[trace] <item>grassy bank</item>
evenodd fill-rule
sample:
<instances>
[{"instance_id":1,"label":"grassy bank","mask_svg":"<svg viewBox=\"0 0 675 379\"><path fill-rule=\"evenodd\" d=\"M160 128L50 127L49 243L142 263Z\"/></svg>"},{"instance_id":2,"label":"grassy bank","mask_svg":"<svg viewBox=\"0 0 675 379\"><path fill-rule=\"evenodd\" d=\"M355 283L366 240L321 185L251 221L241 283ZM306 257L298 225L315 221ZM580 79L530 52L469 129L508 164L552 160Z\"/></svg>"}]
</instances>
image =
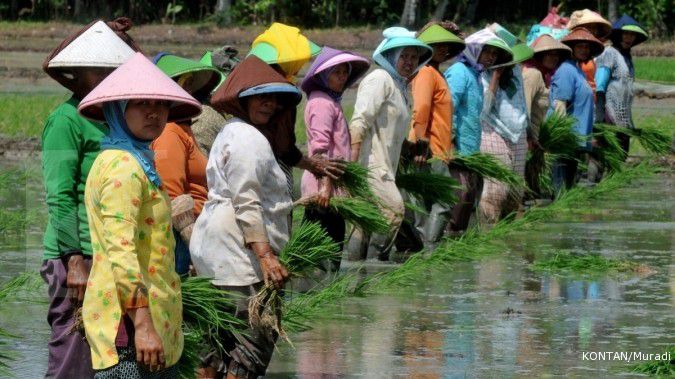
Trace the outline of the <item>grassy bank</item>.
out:
<instances>
[{"instance_id":1,"label":"grassy bank","mask_svg":"<svg viewBox=\"0 0 675 379\"><path fill-rule=\"evenodd\" d=\"M9 93L0 95L0 109L2 109L3 115L0 119L0 134L12 137L39 137L44 126L47 117L59 104L67 99L68 95L63 94L59 95L51 94L19 94Z\"/></svg>"},{"instance_id":2,"label":"grassy bank","mask_svg":"<svg viewBox=\"0 0 675 379\"><path fill-rule=\"evenodd\" d=\"M675 58L661 57L636 57L634 60L636 78L640 80L669 83L675 83Z\"/></svg>"}]
</instances>

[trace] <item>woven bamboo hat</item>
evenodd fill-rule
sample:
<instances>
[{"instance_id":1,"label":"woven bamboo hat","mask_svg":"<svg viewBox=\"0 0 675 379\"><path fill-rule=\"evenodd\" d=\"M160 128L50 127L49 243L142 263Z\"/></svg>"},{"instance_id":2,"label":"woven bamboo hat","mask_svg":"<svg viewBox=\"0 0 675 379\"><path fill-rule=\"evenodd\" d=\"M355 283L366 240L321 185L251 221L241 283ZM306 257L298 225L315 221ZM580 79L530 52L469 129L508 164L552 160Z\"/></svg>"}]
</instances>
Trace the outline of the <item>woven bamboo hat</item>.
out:
<instances>
[{"instance_id":1,"label":"woven bamboo hat","mask_svg":"<svg viewBox=\"0 0 675 379\"><path fill-rule=\"evenodd\" d=\"M535 55L546 52L555 51L564 56L568 56L571 55L571 48L557 40L549 34L543 34L533 41L530 46L533 50L534 54Z\"/></svg>"},{"instance_id":2,"label":"woven bamboo hat","mask_svg":"<svg viewBox=\"0 0 675 379\"><path fill-rule=\"evenodd\" d=\"M169 113L169 121L178 121L193 118L201 113L201 104L164 73L141 53L136 53L130 60L115 70L85 97L79 105L78 110L82 116L95 121L105 121L102 107L103 103L111 101L139 99L166 100L171 101L171 107Z\"/></svg>"},{"instance_id":3,"label":"woven bamboo hat","mask_svg":"<svg viewBox=\"0 0 675 379\"><path fill-rule=\"evenodd\" d=\"M594 36L597 38L606 38L610 33L612 29L610 22L597 13L588 9L584 9L573 12L567 25L567 28L571 31L580 27L589 28L592 24L598 28L598 33Z\"/></svg>"},{"instance_id":4,"label":"woven bamboo hat","mask_svg":"<svg viewBox=\"0 0 675 379\"><path fill-rule=\"evenodd\" d=\"M560 41L569 47L573 49L574 44L581 42L586 42L590 44L591 48L591 56L595 57L599 55L603 52L604 48L604 44L591 33L591 32L584 28L580 27L575 29L569 34Z\"/></svg>"}]
</instances>

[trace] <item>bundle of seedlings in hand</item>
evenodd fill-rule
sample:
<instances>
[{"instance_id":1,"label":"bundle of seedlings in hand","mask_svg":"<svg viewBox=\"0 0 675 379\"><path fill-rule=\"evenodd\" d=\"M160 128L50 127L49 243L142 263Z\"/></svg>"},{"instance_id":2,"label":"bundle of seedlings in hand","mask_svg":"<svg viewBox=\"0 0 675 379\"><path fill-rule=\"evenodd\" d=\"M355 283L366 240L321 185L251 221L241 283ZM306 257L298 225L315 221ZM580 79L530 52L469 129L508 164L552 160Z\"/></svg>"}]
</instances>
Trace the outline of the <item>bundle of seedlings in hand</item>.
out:
<instances>
[{"instance_id":1,"label":"bundle of seedlings in hand","mask_svg":"<svg viewBox=\"0 0 675 379\"><path fill-rule=\"evenodd\" d=\"M639 142L647 152L660 155L669 153L672 142L671 138L667 133L654 128L639 128L633 129L607 124L595 124L594 129L599 132L609 132L626 134Z\"/></svg>"},{"instance_id":2,"label":"bundle of seedlings in hand","mask_svg":"<svg viewBox=\"0 0 675 379\"><path fill-rule=\"evenodd\" d=\"M179 366L179 371L193 374L181 377L194 377L195 359L199 364L198 355L204 346L212 346L219 350L219 354L226 354L225 348L222 344L223 336L228 334L246 329L246 323L234 316L236 299L234 294L224 291L214 286L209 278L199 277L187 277L182 281L181 286L183 309L183 328L185 336L185 344Z\"/></svg>"},{"instance_id":3,"label":"bundle of seedlings in hand","mask_svg":"<svg viewBox=\"0 0 675 379\"><path fill-rule=\"evenodd\" d=\"M335 183L337 187L342 188L352 197L359 197L365 199L371 199L374 197L372 191L368 182L368 178L370 174L369 170L356 162L344 161L345 169L343 174Z\"/></svg>"},{"instance_id":4,"label":"bundle of seedlings in hand","mask_svg":"<svg viewBox=\"0 0 675 379\"><path fill-rule=\"evenodd\" d=\"M396 177L396 184L399 189L405 191L412 196L427 204L433 204L438 203L449 207L455 204L459 200L455 195L455 190L460 189L460 184L453 178L438 174L426 172L418 172L412 171L403 173L399 171Z\"/></svg>"},{"instance_id":5,"label":"bundle of seedlings in hand","mask_svg":"<svg viewBox=\"0 0 675 379\"><path fill-rule=\"evenodd\" d=\"M581 139L574 129L576 120L573 116L567 115L563 115L557 112L554 112L544 120L540 126L538 138L538 143L545 152L554 154L569 158L573 158L579 146Z\"/></svg>"},{"instance_id":6,"label":"bundle of seedlings in hand","mask_svg":"<svg viewBox=\"0 0 675 379\"><path fill-rule=\"evenodd\" d=\"M341 253L339 244L333 241L318 223L310 222L303 222L294 232L286 245L279 255L279 260L287 269L291 277L305 277L318 269L327 271L326 263L339 258ZM285 336L285 333L281 325L281 319L283 312L283 291L268 283L264 285L258 293L249 300L249 320L250 324L272 333Z\"/></svg>"},{"instance_id":7,"label":"bundle of seedlings in hand","mask_svg":"<svg viewBox=\"0 0 675 379\"><path fill-rule=\"evenodd\" d=\"M185 325L184 322L183 327L184 342L182 355L177 363L178 378L183 379L194 379L196 376L196 372L202 362L200 354L205 347L203 334Z\"/></svg>"},{"instance_id":8,"label":"bundle of seedlings in hand","mask_svg":"<svg viewBox=\"0 0 675 379\"><path fill-rule=\"evenodd\" d=\"M626 155L622 148L619 140L616 134L611 128L603 124L594 124L594 137L597 141L597 146L593 147L591 154L602 166L606 170L611 173L621 171Z\"/></svg>"},{"instance_id":9,"label":"bundle of seedlings in hand","mask_svg":"<svg viewBox=\"0 0 675 379\"><path fill-rule=\"evenodd\" d=\"M330 207L341 216L349 223L368 233L387 233L390 227L388 222L382 213L377 204L372 201L357 197L333 197L330 201Z\"/></svg>"},{"instance_id":10,"label":"bundle of seedlings in hand","mask_svg":"<svg viewBox=\"0 0 675 379\"><path fill-rule=\"evenodd\" d=\"M453 159L452 163L468 170L474 172L482 177L506 184L510 186L515 190L521 190L527 188L523 178L507 167L495 157L491 155L482 153L473 153L469 155L461 155L457 156Z\"/></svg>"}]
</instances>

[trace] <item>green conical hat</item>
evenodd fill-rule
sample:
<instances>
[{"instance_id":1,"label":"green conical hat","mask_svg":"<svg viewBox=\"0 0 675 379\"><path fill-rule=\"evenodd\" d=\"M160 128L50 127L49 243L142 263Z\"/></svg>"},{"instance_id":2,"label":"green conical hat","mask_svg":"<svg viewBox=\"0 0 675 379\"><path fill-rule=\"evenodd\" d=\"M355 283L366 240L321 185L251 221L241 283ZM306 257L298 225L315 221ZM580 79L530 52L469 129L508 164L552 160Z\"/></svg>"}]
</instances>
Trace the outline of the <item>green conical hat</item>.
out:
<instances>
[{"instance_id":1,"label":"green conical hat","mask_svg":"<svg viewBox=\"0 0 675 379\"><path fill-rule=\"evenodd\" d=\"M212 51L208 51L204 53L204 54L200 59L200 63L216 68L213 66L212 57ZM220 79L218 83L213 90L214 91L226 80L227 76L225 73L220 70L217 70L220 76Z\"/></svg>"},{"instance_id":2,"label":"green conical hat","mask_svg":"<svg viewBox=\"0 0 675 379\"><path fill-rule=\"evenodd\" d=\"M464 49L465 45L464 41L459 37L441 26L437 24L433 24L419 33L417 39L428 45L437 44L445 44L449 45L449 56L453 56L459 54Z\"/></svg>"},{"instance_id":3,"label":"green conical hat","mask_svg":"<svg viewBox=\"0 0 675 379\"><path fill-rule=\"evenodd\" d=\"M497 66L493 66L492 68L514 65L528 60L532 58L534 54L534 50L532 48L528 47L526 43L519 43L510 48L513 54L511 61Z\"/></svg>"},{"instance_id":4,"label":"green conical hat","mask_svg":"<svg viewBox=\"0 0 675 379\"><path fill-rule=\"evenodd\" d=\"M157 67L170 77L177 81L189 93L193 95L208 94L218 85L221 79L220 72L215 68L200 61L192 60L174 55L164 54L155 58ZM181 78L182 76L190 74L191 78Z\"/></svg>"},{"instance_id":5,"label":"green conical hat","mask_svg":"<svg viewBox=\"0 0 675 379\"><path fill-rule=\"evenodd\" d=\"M492 46L503 51L507 55L505 61L503 60L500 62L505 62L506 60L506 63L511 62L509 61L513 59L513 53L511 49L506 42L502 40L499 38L494 38L485 43L485 45L490 46ZM498 65L500 65L505 63L501 63Z\"/></svg>"}]
</instances>

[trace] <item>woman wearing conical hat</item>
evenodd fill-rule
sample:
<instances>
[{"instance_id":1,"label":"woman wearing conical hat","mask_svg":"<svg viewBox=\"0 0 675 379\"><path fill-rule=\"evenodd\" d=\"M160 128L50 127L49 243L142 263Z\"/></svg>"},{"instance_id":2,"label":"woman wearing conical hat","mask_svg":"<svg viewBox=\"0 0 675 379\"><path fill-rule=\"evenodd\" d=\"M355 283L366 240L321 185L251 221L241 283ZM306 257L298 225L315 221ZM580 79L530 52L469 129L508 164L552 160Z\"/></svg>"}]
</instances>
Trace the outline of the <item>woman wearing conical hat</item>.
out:
<instances>
[{"instance_id":1,"label":"woman wearing conical hat","mask_svg":"<svg viewBox=\"0 0 675 379\"><path fill-rule=\"evenodd\" d=\"M530 46L534 52L533 58L525 62L523 66L524 93L529 117L529 126L527 132L528 143L531 150L539 148L538 139L540 126L543 122L550 105L549 99L552 78L560 64L571 55L571 49L566 45L558 41L548 34L544 34L534 40ZM537 168L526 164L526 181L530 189L536 193L540 192Z\"/></svg>"},{"instance_id":2,"label":"woman wearing conical hat","mask_svg":"<svg viewBox=\"0 0 675 379\"><path fill-rule=\"evenodd\" d=\"M348 245L349 256L351 260L366 259L388 260L390 251L403 218L404 208L403 200L395 182L402 146L409 132L412 100L408 85L410 80L431 57L433 49L415 38L415 33L400 27L394 27L383 30L383 40L373 53L373 59L380 67L366 76L359 85L354 111L349 127L352 140L352 160L358 161L373 172L368 179L375 196L379 198L381 210L390 223L391 228L389 233L368 235L357 229L353 232Z\"/></svg>"},{"instance_id":3,"label":"woman wearing conical hat","mask_svg":"<svg viewBox=\"0 0 675 379\"><path fill-rule=\"evenodd\" d=\"M306 63L320 52L321 48L302 34L298 28L280 23L275 22L253 41L249 54L257 57L268 64L288 80L294 82L296 75ZM322 155L304 156L296 145L295 128L296 113L291 112L286 115L286 119L278 120L274 129L264 131L272 143L272 147L288 179L289 189L293 188L292 167L296 167L311 172L318 177L328 176L335 180L342 173L343 165L334 160L325 159Z\"/></svg>"},{"instance_id":4,"label":"woman wearing conical hat","mask_svg":"<svg viewBox=\"0 0 675 379\"><path fill-rule=\"evenodd\" d=\"M352 85L366 73L371 64L367 59L353 53L325 47L310 67L303 80L301 86L308 98L304 113L306 128L308 152L309 156L320 155L328 159L351 160L351 139L341 103L344 91ZM304 219L315 222L319 222L333 240L342 246L345 236L345 221L340 215L330 210L329 203L332 196L341 192L335 186L331 177L325 176L317 178L313 173L306 171L302 175L301 188L302 197L316 197L315 205L306 207ZM339 269L339 261L334 264L335 269Z\"/></svg>"},{"instance_id":5,"label":"woman wearing conical hat","mask_svg":"<svg viewBox=\"0 0 675 379\"><path fill-rule=\"evenodd\" d=\"M249 327L246 331L225 337L224 344L228 349L226 356L219 356L216 351L211 352L204 363L211 369L232 378L250 378L264 375L273 353L277 336L275 332L248 322L248 298L256 294L265 283L281 289L288 277L288 273L277 257L288 240L292 202L285 175L277 160L267 131L276 127L276 120L293 111L301 99L300 91L272 68L255 56L249 56L237 65L212 97L212 105L220 112L232 115L214 141L207 166L208 198L195 224L190 245L192 261L198 275L211 278L213 284L237 295L235 316L244 320Z\"/></svg>"},{"instance_id":6,"label":"woman wearing conical hat","mask_svg":"<svg viewBox=\"0 0 675 379\"><path fill-rule=\"evenodd\" d=\"M50 336L47 378L89 378L93 376L89 346L79 331L71 334L77 308L81 306L91 265L92 250L88 222L84 202L85 183L91 166L100 150L100 141L109 132L105 125L85 119L77 113L77 105L93 88L111 72L130 58L138 47L126 33L131 25L128 19L122 18L112 22L94 21L62 42L45 60L43 68L48 75L72 92L72 96L48 116L42 135L42 164L49 218L44 236L44 262L41 269L41 275L48 284L50 300L48 314L48 320L52 331Z\"/></svg>"},{"instance_id":7,"label":"woman wearing conical hat","mask_svg":"<svg viewBox=\"0 0 675 379\"><path fill-rule=\"evenodd\" d=\"M564 188L569 188L576 183L578 162L584 154L591 150L591 139L594 117L594 99L593 92L579 64L588 61L602 53L604 46L602 42L593 36L590 32L583 28L578 28L562 39L563 43L572 49L572 56L563 62L552 77L551 85L549 113L554 111L563 114L572 115L576 119L575 128L576 133L584 139L580 143L576 159L560 158L553 164L553 188L558 192Z\"/></svg>"},{"instance_id":8,"label":"woman wearing conical hat","mask_svg":"<svg viewBox=\"0 0 675 379\"><path fill-rule=\"evenodd\" d=\"M632 48L648 39L648 34L642 26L629 16L624 14L621 18L614 23L610 34L611 46L605 48L602 54L596 58L596 64L598 68L596 72L597 96L597 108L596 117L599 122L606 122L627 128L635 128L632 117L633 85L635 73L631 52ZM627 158L630 138L627 134L618 133L618 137Z\"/></svg>"},{"instance_id":9,"label":"woman wearing conical hat","mask_svg":"<svg viewBox=\"0 0 675 379\"><path fill-rule=\"evenodd\" d=\"M483 87L480 76L487 68L510 61L513 54L507 44L489 29L485 28L471 35L464 40L466 46L464 50L459 56L456 62L445 71L444 75L451 92L453 108L453 127L455 154L468 155L480 151L481 137L480 117L483 106ZM461 183L464 189L458 192L459 202L453 206L449 231L453 234L461 234L468 226L480 185L480 177L469 171L451 165L450 174Z\"/></svg>"},{"instance_id":10,"label":"woman wearing conical hat","mask_svg":"<svg viewBox=\"0 0 675 379\"><path fill-rule=\"evenodd\" d=\"M482 73L481 78L484 90L484 104L481 116L481 152L492 155L519 176L524 177L527 148L527 136L528 118L520 64L533 56L533 51L523 43L518 43L516 37L498 24L494 24L490 27L502 39L511 43L510 47L513 54L511 61L498 67L492 67ZM494 224L507 215L519 209L523 193L507 185L485 177L477 215L481 223Z\"/></svg>"},{"instance_id":11,"label":"woman wearing conical hat","mask_svg":"<svg viewBox=\"0 0 675 379\"><path fill-rule=\"evenodd\" d=\"M418 32L417 39L432 47L434 52L430 61L420 70L411 83L413 100L412 125L408 138L412 146L415 166L420 170L450 177L448 165L454 154L452 117L453 109L451 93L440 69L440 64L461 53L465 46L461 38L448 29L460 33L456 25L447 22L431 22ZM450 217L450 208L442 204L432 204L428 206L412 198L411 201L426 209L427 213L415 212L415 226L422 238L424 245L430 248L440 240ZM430 163L426 162L431 158L437 158Z\"/></svg>"},{"instance_id":12,"label":"woman wearing conical hat","mask_svg":"<svg viewBox=\"0 0 675 379\"><path fill-rule=\"evenodd\" d=\"M82 315L87 339L91 347L92 366L96 371L95 378L177 378L176 364L181 356L183 348L180 278L175 271L174 236L171 230L171 203L156 169L150 144L162 133L168 121L190 119L201 112L201 105L139 52L126 63L113 72L82 100L78 108L81 115L90 119L106 123L111 132L101 142L101 152L93 163L85 191L85 202L90 226L94 257L83 305Z\"/></svg>"},{"instance_id":13,"label":"woman wearing conical hat","mask_svg":"<svg viewBox=\"0 0 675 379\"><path fill-rule=\"evenodd\" d=\"M587 9L586 9L573 12L567 25L567 29L571 32L579 28L587 29L594 37L604 43L609 35L612 27L611 23L605 19L598 13ZM586 79L594 93L596 89L595 77L596 69L596 63L592 58L578 63L586 78Z\"/></svg>"},{"instance_id":14,"label":"woman wearing conical hat","mask_svg":"<svg viewBox=\"0 0 675 379\"><path fill-rule=\"evenodd\" d=\"M188 274L190 261L189 248L190 238L194 222L200 214L208 193L206 174L207 157L200 150L191 128L192 120L188 119L168 123L160 136L152 142L151 147L155 154L155 164L164 186L172 200L172 218L174 231L176 235L176 270L181 275ZM160 52L154 59L157 67L174 80L184 89L203 104L208 101L211 93L220 83L221 75L214 67L178 56Z\"/></svg>"}]
</instances>

